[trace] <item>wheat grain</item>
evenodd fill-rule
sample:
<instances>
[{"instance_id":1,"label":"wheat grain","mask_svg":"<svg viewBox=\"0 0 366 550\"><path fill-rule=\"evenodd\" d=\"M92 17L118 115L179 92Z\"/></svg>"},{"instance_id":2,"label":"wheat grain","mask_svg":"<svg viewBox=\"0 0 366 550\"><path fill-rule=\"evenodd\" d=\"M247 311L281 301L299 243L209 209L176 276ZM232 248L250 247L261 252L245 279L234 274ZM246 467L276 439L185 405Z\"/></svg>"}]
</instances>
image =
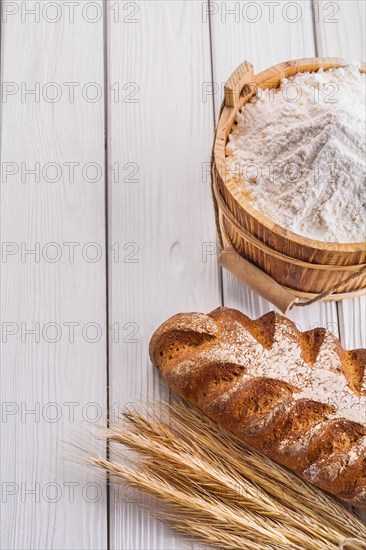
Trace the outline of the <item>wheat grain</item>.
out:
<instances>
[{"instance_id":1,"label":"wheat grain","mask_svg":"<svg viewBox=\"0 0 366 550\"><path fill-rule=\"evenodd\" d=\"M166 522L175 530L209 544L229 549L240 548L256 549L289 548L296 550L311 550L338 549L346 538L357 537L366 537L366 527L343 508L318 490L310 486L288 471L240 443L231 434L203 416L200 411L184 403L176 403L172 406L158 406L151 412L143 414L137 411L124 413L122 421L112 425L105 435L107 439L116 444L115 454L118 459L114 461L93 457L93 462L111 474L112 478L119 479L161 501L161 507L154 511L155 515ZM126 465L127 449L133 452L128 457L132 467Z\"/></svg>"}]
</instances>

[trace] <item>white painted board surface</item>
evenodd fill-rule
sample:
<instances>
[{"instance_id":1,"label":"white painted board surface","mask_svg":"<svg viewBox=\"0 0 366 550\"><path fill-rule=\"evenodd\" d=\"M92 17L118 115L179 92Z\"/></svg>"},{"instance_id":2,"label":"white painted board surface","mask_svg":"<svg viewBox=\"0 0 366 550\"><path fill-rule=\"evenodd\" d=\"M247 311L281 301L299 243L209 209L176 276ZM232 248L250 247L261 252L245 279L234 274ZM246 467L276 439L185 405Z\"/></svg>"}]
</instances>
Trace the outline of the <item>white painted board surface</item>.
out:
<instances>
[{"instance_id":1,"label":"white painted board surface","mask_svg":"<svg viewBox=\"0 0 366 550\"><path fill-rule=\"evenodd\" d=\"M219 270L210 255L215 242L215 231L209 179L207 173L214 127L211 97L208 102L202 101L202 86L211 80L209 28L201 22L201 7L199 2L150 2L139 3L138 23L125 25L122 30L109 19L109 83L121 82L135 93L125 101L109 106L109 165L133 166L130 176L122 175L119 183L109 179L109 235L111 243L119 243L124 255L123 261L117 262L110 258L110 324L126 327L119 342L110 339L110 372L111 402L133 403L137 407L140 400L168 398L168 393L157 379L148 357L148 345L150 337L159 324L178 311L208 311L220 304ZM153 550L188 547L179 537L168 533L162 525L132 504L115 501L111 499L111 548Z\"/></svg>"},{"instance_id":2,"label":"white painted board surface","mask_svg":"<svg viewBox=\"0 0 366 550\"><path fill-rule=\"evenodd\" d=\"M146 550L200 548L174 535L121 494L107 496L104 480L62 458L73 453L70 442L88 447L93 415L120 401L123 406L138 406L139 401L167 399L170 395L154 374L147 356L148 339L158 324L176 311L208 311L223 303L256 318L272 306L243 287L216 266L215 232L209 177L210 152L224 81L243 59L253 62L256 72L286 59L326 54L365 60L364 1L337 2L264 2L128 1L82 2L72 8L60 0L49 7L31 0L3 3L1 74L3 86L1 129L1 316L1 399L2 403L1 444L2 501L1 506L1 549L52 548ZM324 325L340 336L346 348L366 346L366 301L362 299L318 305L290 314L301 330ZM29 173L38 161L40 176Z\"/></svg>"},{"instance_id":3,"label":"white painted board surface","mask_svg":"<svg viewBox=\"0 0 366 550\"><path fill-rule=\"evenodd\" d=\"M355 61L366 62L366 41L365 36L366 2L358 0L327 2L321 0L317 6L315 25L319 56L338 56ZM345 300L337 305L341 341L347 349L366 347L366 297ZM360 512L359 516L366 522L366 512Z\"/></svg>"},{"instance_id":4,"label":"white painted board surface","mask_svg":"<svg viewBox=\"0 0 366 550\"><path fill-rule=\"evenodd\" d=\"M103 21L90 25L76 9L73 24L64 13L59 22L51 23L47 20L56 16L51 9L42 15L34 2L12 2L3 5L2 41L1 196L1 321L2 325L0 394L2 403L1 434L1 549L88 548L101 549L107 546L106 487L103 479L97 481L81 468L76 468L68 459L80 454L71 444L85 445L88 440L86 432L96 414L106 408L106 300L104 188L104 115L103 100L94 101L94 94L103 88ZM33 16L23 10L36 9ZM17 12L10 16L11 7Z\"/></svg>"}]
</instances>

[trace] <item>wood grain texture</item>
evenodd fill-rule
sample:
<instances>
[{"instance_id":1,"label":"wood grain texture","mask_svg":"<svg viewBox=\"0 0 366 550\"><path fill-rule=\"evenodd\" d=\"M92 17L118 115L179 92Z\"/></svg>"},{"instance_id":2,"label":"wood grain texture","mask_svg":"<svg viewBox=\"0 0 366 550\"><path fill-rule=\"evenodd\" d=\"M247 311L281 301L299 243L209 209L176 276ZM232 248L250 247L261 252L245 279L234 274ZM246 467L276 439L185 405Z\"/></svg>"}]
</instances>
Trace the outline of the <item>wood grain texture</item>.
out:
<instances>
[{"instance_id":1,"label":"wood grain texture","mask_svg":"<svg viewBox=\"0 0 366 550\"><path fill-rule=\"evenodd\" d=\"M366 61L365 34L366 3L358 0L342 1L344 0L329 3L321 0L319 4L315 27L319 55L335 55L362 62ZM366 298L362 297L343 301L338 307L341 341L346 348L366 347ZM366 512L359 512L359 516L366 524Z\"/></svg>"},{"instance_id":2,"label":"wood grain texture","mask_svg":"<svg viewBox=\"0 0 366 550\"><path fill-rule=\"evenodd\" d=\"M111 243L119 243L124 257L118 262L110 261L110 323L121 327L121 339L110 343L110 369L111 405L117 401L137 407L140 401L166 399L168 394L148 359L148 343L153 332L160 323L178 311L208 311L220 304L220 292L215 250L215 228L208 176L211 144L214 130L212 100L202 101L202 87L211 83L209 27L202 23L200 2L149 2L138 3L137 23L117 25L110 16L108 34L109 62L108 66L109 82L127 84L136 91L135 102L122 102L109 105L109 164L124 166L128 163L135 163L135 176L129 180L122 169L120 182L109 181L109 238ZM112 495L111 508L111 548L128 550L155 550L192 547L190 543L172 534L162 525L132 503L119 499L115 503Z\"/></svg>"},{"instance_id":3,"label":"wood grain texture","mask_svg":"<svg viewBox=\"0 0 366 550\"><path fill-rule=\"evenodd\" d=\"M231 73L243 60L247 60L253 64L255 73L263 70L277 63L296 58L311 57L315 56L315 45L312 18L312 5L310 1L296 3L299 8L289 8L287 2L281 1L277 7L263 7L258 13L245 11L245 2L225 2L225 7L211 15L213 64L214 80L217 85L215 96L215 109L217 118L222 99L223 85ZM225 305L239 309L252 318L258 317L274 308L270 303L258 297L235 280L233 276L224 270L223 277ZM334 303L328 304L317 304L291 312L289 316L302 331L317 326L327 326L338 336L337 310ZM234 15L229 15L229 10L234 10Z\"/></svg>"},{"instance_id":4,"label":"wood grain texture","mask_svg":"<svg viewBox=\"0 0 366 550\"><path fill-rule=\"evenodd\" d=\"M103 101L89 102L82 95L83 85L94 82L103 88L103 21L91 25L76 9L74 22L70 23L64 11L57 23L46 21L56 16L52 9L45 15L26 15L21 9L38 9L35 2L12 3L19 11L2 24L2 81L9 86L2 102L1 191L1 238L3 246L1 268L1 318L2 322L1 379L2 422L1 427L1 469L2 491L0 535L2 549L103 549L107 544L106 489L104 479L97 480L84 468L76 468L68 459L80 456L77 448L69 445L89 446L88 430L92 421L106 406L106 374L104 177L92 183L93 170L85 177L81 171L86 163L104 164L104 138ZM69 101L69 88L63 83L76 83L74 101ZM69 177L68 164L75 163L75 178ZM98 251L102 252L101 261L92 261ZM69 253L73 247L64 243L75 243L73 260ZM92 242L97 243L98 249L84 246ZM25 173L36 168L40 176ZM83 90L92 97L93 88ZM37 96L25 92L36 89ZM25 252L36 249L36 256ZM51 101L60 93L59 101Z\"/></svg>"},{"instance_id":5,"label":"wood grain texture","mask_svg":"<svg viewBox=\"0 0 366 550\"><path fill-rule=\"evenodd\" d=\"M333 56L339 56L349 60L354 60L362 62L366 62L365 33L366 3L362 0L335 0L331 2L324 0L314 2L314 17L318 54L324 56L330 55Z\"/></svg>"},{"instance_id":6,"label":"wood grain texture","mask_svg":"<svg viewBox=\"0 0 366 550\"><path fill-rule=\"evenodd\" d=\"M4 408L1 426L1 469L2 491L0 537L2 549L44 548L97 549L107 548L107 510L105 482L63 460L65 442L88 447L85 420L106 406L106 311L104 177L93 181L81 171L88 162L104 166L104 125L103 100L86 101L97 88L82 89L84 84L95 83L103 90L103 22L93 7L86 13L76 4L74 22L70 22L69 9L60 0L61 18L55 24L46 20L55 16L54 8L37 18L23 11L37 9L35 1L13 3L15 12L2 22L2 81L10 83L7 99L2 105L1 243L5 243L1 265L1 400ZM301 0L301 19L281 2L270 20L269 7L262 6L262 14L244 11L246 2L134 2L97 0L97 9L104 4L108 21L108 88L109 202L110 401L113 417L117 401L134 408L139 400L169 398L165 389L159 384L147 357L147 344L156 325L177 311L208 311L221 303L220 273L217 267L216 241L208 175L214 127L213 101L217 118L225 80L244 58L253 62L256 72L281 61L315 55L311 2ZM192 545L173 535L134 504L134 495L123 490L111 495L111 548L126 550L156 550L188 548ZM365 2L341 2L341 17L336 27L327 20L334 17L323 1L321 8L325 10L316 27L320 55L364 57L362 50ZM366 300L344 301L339 308L342 342L347 347L366 346ZM274 308L223 273L225 305L239 308L253 319ZM327 303L290 314L301 331L322 325L338 334L336 305ZM52 182L52 168L36 182L34 176L21 173L38 163L41 170L51 161L61 165L61 179ZM88 261L96 248L80 252L85 244L95 242L102 253L101 261ZM58 83L63 97L54 103L42 97L58 91L47 84ZM48 322L61 326L61 339L52 343L55 332L51 327L41 334ZM58 249L42 247L52 242L61 247L61 260L49 261ZM40 102L25 93L40 82ZM88 322L102 330L94 344L92 327L85 333ZM39 244L39 262L25 252ZM39 322L39 342L25 330L34 328ZM63 243L75 243L75 261L70 261L72 246ZM210 37L212 45L213 83L211 75ZM75 162L75 178L70 177L71 164ZM94 503L95 487L102 492ZM74 102L68 99L74 83ZM37 418L26 410L37 409ZM68 458L75 450L66 448ZM60 412L63 418L52 421Z\"/></svg>"}]
</instances>

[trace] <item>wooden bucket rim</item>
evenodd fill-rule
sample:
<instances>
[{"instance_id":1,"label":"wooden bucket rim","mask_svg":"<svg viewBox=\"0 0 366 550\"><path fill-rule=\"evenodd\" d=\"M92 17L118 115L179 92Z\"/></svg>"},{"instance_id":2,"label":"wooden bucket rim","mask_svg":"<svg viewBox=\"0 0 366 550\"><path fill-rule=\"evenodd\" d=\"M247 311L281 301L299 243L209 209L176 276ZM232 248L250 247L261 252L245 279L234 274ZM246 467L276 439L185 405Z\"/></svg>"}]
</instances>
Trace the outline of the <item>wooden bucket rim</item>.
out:
<instances>
[{"instance_id":1,"label":"wooden bucket rim","mask_svg":"<svg viewBox=\"0 0 366 550\"><path fill-rule=\"evenodd\" d=\"M230 110L230 117L232 120L230 127L226 127L225 141L218 143L218 135L215 136L214 153L214 159L216 167L224 185L236 203L259 223L279 237L286 239L295 244L319 250L342 253L343 252L353 253L364 252L366 247L366 241L362 241L351 243L347 243L331 241L322 241L303 236L281 226L273 220L263 214L253 207L250 201L245 198L244 194L238 191L232 179L226 179L225 169L226 165L226 157L225 150L228 137L237 114L240 110L249 100L255 94L253 92L244 97L235 107L224 107L223 111ZM268 84L273 82L278 74L285 73L285 77L289 77L301 72L315 72L320 69L328 70L334 68L339 68L347 65L346 61L341 58L320 57L291 60L277 64L253 76L253 83L264 88L268 87ZM224 163L217 162L217 149L222 147L222 156ZM366 73L366 65L362 64L359 68L360 73ZM219 116L218 127L223 116L223 112ZM283 77L284 76L278 76L278 84Z\"/></svg>"}]
</instances>

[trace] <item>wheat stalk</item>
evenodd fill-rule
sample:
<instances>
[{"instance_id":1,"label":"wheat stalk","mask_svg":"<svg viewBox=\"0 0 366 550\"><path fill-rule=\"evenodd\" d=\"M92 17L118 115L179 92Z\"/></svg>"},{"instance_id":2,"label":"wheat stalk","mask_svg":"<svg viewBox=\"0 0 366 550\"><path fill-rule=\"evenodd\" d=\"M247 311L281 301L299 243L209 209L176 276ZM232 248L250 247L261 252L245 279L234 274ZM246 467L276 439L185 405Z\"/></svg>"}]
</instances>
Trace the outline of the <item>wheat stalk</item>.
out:
<instances>
[{"instance_id":1,"label":"wheat stalk","mask_svg":"<svg viewBox=\"0 0 366 550\"><path fill-rule=\"evenodd\" d=\"M237 474L240 473L244 478L248 477L253 482L264 488L267 492L282 502L291 510L298 512L303 512L305 519L310 518L318 519L322 516L324 525L334 525L338 528L344 528L356 536L360 535L360 525L362 536L366 537L366 527L360 522L354 523L354 517L341 505L334 500L330 500L325 494L302 480L284 468L280 467L271 460L245 446L226 430L206 417L197 413L196 409L183 403L176 403L170 410L170 425L176 423L179 433L189 435L190 430L196 430L198 444L201 449L211 450L213 461L220 456L225 463L229 454L230 456L229 468L231 465ZM245 460L242 459L245 452Z\"/></svg>"},{"instance_id":2,"label":"wheat stalk","mask_svg":"<svg viewBox=\"0 0 366 550\"><path fill-rule=\"evenodd\" d=\"M310 486L288 471L243 445L228 432L206 418L194 407L180 402L170 406L158 406L151 412L144 414L136 411L124 413L122 421L112 425L106 435L108 440L117 444L117 462L95 457L92 461L118 479L160 501L162 505L155 515L170 524L173 529L209 544L231 549L238 548L258 549L287 548L298 550L338 549L345 538L366 537L366 527L342 507L316 489ZM132 467L126 466L126 448L132 451ZM357 548L351 541L348 548Z\"/></svg>"}]
</instances>

